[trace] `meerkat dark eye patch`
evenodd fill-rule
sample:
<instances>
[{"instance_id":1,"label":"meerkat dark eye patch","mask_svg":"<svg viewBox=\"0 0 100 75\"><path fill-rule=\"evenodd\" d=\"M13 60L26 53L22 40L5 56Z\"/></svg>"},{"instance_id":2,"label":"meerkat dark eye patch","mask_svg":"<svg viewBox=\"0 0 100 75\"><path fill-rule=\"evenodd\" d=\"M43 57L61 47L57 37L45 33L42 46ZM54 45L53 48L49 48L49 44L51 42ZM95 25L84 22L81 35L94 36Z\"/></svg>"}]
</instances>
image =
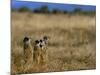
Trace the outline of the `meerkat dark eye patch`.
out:
<instances>
[{"instance_id":1,"label":"meerkat dark eye patch","mask_svg":"<svg viewBox=\"0 0 100 75\"><path fill-rule=\"evenodd\" d=\"M35 40L36 45L38 42L39 44L39 40Z\"/></svg>"},{"instance_id":2,"label":"meerkat dark eye patch","mask_svg":"<svg viewBox=\"0 0 100 75\"><path fill-rule=\"evenodd\" d=\"M29 38L28 37L24 37L23 43L24 42L25 42L29 40Z\"/></svg>"},{"instance_id":3,"label":"meerkat dark eye patch","mask_svg":"<svg viewBox=\"0 0 100 75\"><path fill-rule=\"evenodd\" d=\"M42 45L40 43L40 47L42 47Z\"/></svg>"},{"instance_id":4,"label":"meerkat dark eye patch","mask_svg":"<svg viewBox=\"0 0 100 75\"><path fill-rule=\"evenodd\" d=\"M41 44L42 42L44 41L40 39Z\"/></svg>"}]
</instances>

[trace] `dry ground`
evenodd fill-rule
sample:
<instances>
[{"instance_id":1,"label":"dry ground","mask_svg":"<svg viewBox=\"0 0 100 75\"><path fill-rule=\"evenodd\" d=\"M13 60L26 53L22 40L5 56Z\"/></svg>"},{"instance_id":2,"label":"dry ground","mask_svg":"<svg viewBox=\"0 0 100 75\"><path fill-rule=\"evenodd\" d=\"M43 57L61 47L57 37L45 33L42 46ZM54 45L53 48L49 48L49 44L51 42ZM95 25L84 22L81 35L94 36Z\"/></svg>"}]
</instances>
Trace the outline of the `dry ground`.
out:
<instances>
[{"instance_id":1,"label":"dry ground","mask_svg":"<svg viewBox=\"0 0 100 75\"><path fill-rule=\"evenodd\" d=\"M57 15L38 14L30 13L24 13L12 12L12 32L12 37L11 41L12 45L11 50L12 51L11 55L12 59L11 60L12 70L12 74L21 73L27 73L42 72L61 71L78 70L91 69L95 69L96 67L96 32L95 28L96 25L95 20L95 16L76 15L65 15L61 14ZM23 61L22 55L23 51L22 42L24 36L30 36L33 40L31 41L33 41L38 38L44 36L42 35L46 35L50 37L49 41L48 50L48 61L46 65L47 66L42 66L42 67L38 65L38 66L31 64L23 68L21 65L21 64Z\"/></svg>"}]
</instances>

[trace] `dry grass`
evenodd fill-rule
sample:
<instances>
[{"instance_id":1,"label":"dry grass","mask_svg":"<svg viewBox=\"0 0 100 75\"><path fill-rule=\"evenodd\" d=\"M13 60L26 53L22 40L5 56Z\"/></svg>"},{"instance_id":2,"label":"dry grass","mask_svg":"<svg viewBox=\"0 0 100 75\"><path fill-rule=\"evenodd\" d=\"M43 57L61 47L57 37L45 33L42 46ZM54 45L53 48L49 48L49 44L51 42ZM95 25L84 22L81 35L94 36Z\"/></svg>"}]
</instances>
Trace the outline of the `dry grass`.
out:
<instances>
[{"instance_id":1,"label":"dry grass","mask_svg":"<svg viewBox=\"0 0 100 75\"><path fill-rule=\"evenodd\" d=\"M12 55L11 53L12 59L11 58L12 66L12 74L23 73L45 72L58 71L64 71L75 70L94 69L96 68L96 39L95 20L95 16L82 16L76 15L51 15L26 13L22 13L14 12L12 14L12 37L11 41L12 45ZM38 38L44 36L42 35L46 35L50 37L48 48L48 62L44 65L35 65L33 64L21 66L21 65L23 62L22 54L23 54L22 40L24 36L30 36L33 40L31 41L33 41Z\"/></svg>"}]
</instances>

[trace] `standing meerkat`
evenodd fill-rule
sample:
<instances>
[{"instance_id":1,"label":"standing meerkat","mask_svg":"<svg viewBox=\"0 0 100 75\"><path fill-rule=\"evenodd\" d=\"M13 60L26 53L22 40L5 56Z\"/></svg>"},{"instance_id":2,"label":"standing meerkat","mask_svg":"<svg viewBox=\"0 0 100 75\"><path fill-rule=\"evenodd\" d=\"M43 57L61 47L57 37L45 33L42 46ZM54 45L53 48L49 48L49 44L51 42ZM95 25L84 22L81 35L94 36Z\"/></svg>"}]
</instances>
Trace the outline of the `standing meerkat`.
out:
<instances>
[{"instance_id":1,"label":"standing meerkat","mask_svg":"<svg viewBox=\"0 0 100 75\"><path fill-rule=\"evenodd\" d=\"M34 52L33 57L34 61L36 64L40 64L40 60L41 60L40 56L41 54L40 41L39 40L35 40L34 47Z\"/></svg>"},{"instance_id":2,"label":"standing meerkat","mask_svg":"<svg viewBox=\"0 0 100 75\"><path fill-rule=\"evenodd\" d=\"M25 64L29 64L33 62L33 49L31 43L31 39L28 37L24 37L23 44L24 54L24 58Z\"/></svg>"},{"instance_id":3,"label":"standing meerkat","mask_svg":"<svg viewBox=\"0 0 100 75\"><path fill-rule=\"evenodd\" d=\"M46 63L48 59L48 54L47 50L48 42L48 37L46 36L44 36L43 39L40 39L40 45L42 53L41 54L42 63Z\"/></svg>"}]
</instances>

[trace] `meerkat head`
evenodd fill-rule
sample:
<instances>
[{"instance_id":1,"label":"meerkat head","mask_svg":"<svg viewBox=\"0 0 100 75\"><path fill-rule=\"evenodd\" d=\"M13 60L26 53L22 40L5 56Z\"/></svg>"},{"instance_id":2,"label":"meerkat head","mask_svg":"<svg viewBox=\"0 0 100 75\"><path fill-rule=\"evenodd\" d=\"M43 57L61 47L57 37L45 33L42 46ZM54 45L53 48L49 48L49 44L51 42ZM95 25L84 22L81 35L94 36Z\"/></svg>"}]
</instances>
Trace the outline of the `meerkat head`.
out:
<instances>
[{"instance_id":1,"label":"meerkat head","mask_svg":"<svg viewBox=\"0 0 100 75\"><path fill-rule=\"evenodd\" d=\"M25 44L29 44L31 40L29 37L24 37L23 43Z\"/></svg>"},{"instance_id":2,"label":"meerkat head","mask_svg":"<svg viewBox=\"0 0 100 75\"><path fill-rule=\"evenodd\" d=\"M47 44L48 44L49 37L45 36L44 35L43 39L46 45Z\"/></svg>"},{"instance_id":3,"label":"meerkat head","mask_svg":"<svg viewBox=\"0 0 100 75\"><path fill-rule=\"evenodd\" d=\"M30 45L31 39L28 37L24 37L23 41L24 47L24 49L28 48L31 44Z\"/></svg>"},{"instance_id":4,"label":"meerkat head","mask_svg":"<svg viewBox=\"0 0 100 75\"><path fill-rule=\"evenodd\" d=\"M40 42L39 40L35 40L35 46L38 46L39 48Z\"/></svg>"},{"instance_id":5,"label":"meerkat head","mask_svg":"<svg viewBox=\"0 0 100 75\"><path fill-rule=\"evenodd\" d=\"M48 37L46 36L43 37L44 40L48 40Z\"/></svg>"},{"instance_id":6,"label":"meerkat head","mask_svg":"<svg viewBox=\"0 0 100 75\"><path fill-rule=\"evenodd\" d=\"M39 48L42 48L45 44L43 39L38 39L40 40L35 40L35 46Z\"/></svg>"}]
</instances>

